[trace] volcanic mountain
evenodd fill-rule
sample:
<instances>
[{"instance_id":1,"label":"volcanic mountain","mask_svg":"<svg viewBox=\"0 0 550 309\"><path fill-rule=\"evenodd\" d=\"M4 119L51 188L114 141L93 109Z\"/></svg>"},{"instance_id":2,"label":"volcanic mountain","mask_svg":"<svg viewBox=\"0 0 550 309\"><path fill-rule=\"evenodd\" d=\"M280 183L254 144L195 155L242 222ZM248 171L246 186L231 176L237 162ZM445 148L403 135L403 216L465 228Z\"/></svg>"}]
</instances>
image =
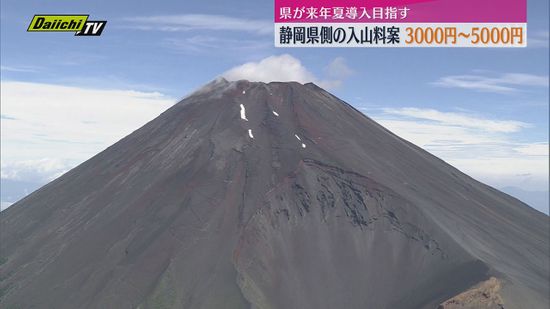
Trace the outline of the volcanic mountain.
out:
<instances>
[{"instance_id":1,"label":"volcanic mountain","mask_svg":"<svg viewBox=\"0 0 550 309\"><path fill-rule=\"evenodd\" d=\"M1 242L0 291L2 308L376 308L549 308L549 218L513 198L475 180L418 147L403 140L336 97L313 84L285 83L230 82L220 79L205 86L122 140L0 213Z\"/></svg>"}]
</instances>

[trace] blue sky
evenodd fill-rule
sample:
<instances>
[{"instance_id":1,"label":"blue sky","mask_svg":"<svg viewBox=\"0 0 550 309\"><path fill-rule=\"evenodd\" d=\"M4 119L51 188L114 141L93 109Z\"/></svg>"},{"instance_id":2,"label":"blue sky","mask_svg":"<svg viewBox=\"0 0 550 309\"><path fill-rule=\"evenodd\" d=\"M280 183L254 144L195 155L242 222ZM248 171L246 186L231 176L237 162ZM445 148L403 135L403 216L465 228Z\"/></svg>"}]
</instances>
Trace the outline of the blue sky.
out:
<instances>
[{"instance_id":1,"label":"blue sky","mask_svg":"<svg viewBox=\"0 0 550 309\"><path fill-rule=\"evenodd\" d=\"M238 7L223 1L164 1L160 3L141 1L26 1L3 0L1 6L2 156L2 180L43 183L86 159L134 129L180 98L221 74L242 75L244 63L253 71L251 79L266 79L257 72L270 72L275 77L317 82L392 130L479 179L499 188L511 186L530 191L548 191L548 0L533 0L528 3L529 47L521 49L423 49L275 49L272 32L273 2L240 1ZM38 14L86 13L93 20L108 20L107 25L101 37L75 37L67 33L26 33L31 16ZM76 121L82 126L81 134L69 133L58 123ZM284 60L292 70L284 71L271 65ZM83 95L106 102L102 107L94 106L94 101L81 99ZM55 93L65 93L57 99ZM134 118L127 120L130 111Z\"/></svg>"}]
</instances>

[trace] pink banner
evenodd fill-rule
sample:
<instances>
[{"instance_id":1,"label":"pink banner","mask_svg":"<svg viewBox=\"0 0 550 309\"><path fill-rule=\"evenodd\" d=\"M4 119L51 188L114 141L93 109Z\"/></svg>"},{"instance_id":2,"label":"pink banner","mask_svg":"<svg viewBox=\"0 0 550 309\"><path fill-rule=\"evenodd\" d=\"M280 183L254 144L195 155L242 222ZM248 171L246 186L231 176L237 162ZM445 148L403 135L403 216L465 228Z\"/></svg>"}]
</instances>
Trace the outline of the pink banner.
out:
<instances>
[{"instance_id":1,"label":"pink banner","mask_svg":"<svg viewBox=\"0 0 550 309\"><path fill-rule=\"evenodd\" d=\"M527 23L527 5L526 0L275 0L275 22L280 23L304 22L309 23L378 23L382 22L403 23Z\"/></svg>"}]
</instances>

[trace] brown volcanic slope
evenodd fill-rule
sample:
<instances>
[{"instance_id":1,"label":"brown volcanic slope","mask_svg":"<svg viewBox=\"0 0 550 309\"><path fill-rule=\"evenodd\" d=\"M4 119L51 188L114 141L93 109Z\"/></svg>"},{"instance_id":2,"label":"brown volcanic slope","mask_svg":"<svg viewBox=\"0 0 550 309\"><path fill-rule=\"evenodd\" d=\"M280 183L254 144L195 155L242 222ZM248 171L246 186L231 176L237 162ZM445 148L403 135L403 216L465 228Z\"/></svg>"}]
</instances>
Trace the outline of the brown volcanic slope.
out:
<instances>
[{"instance_id":1,"label":"brown volcanic slope","mask_svg":"<svg viewBox=\"0 0 550 309\"><path fill-rule=\"evenodd\" d=\"M187 98L130 135L0 214L1 240L0 292L1 308L423 308L549 308L549 218L505 194L476 181L446 163L393 134L315 84L228 82L219 79ZM240 104L244 107L247 120L241 119Z\"/></svg>"}]
</instances>

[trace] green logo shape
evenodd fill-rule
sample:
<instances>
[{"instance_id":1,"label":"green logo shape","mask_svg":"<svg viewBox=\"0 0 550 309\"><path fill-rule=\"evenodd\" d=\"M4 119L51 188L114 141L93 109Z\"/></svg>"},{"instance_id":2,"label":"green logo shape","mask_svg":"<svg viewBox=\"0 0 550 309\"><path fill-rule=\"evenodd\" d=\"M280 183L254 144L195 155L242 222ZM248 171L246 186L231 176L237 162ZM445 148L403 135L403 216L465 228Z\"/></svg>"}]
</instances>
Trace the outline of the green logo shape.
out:
<instances>
[{"instance_id":1,"label":"green logo shape","mask_svg":"<svg viewBox=\"0 0 550 309\"><path fill-rule=\"evenodd\" d=\"M29 32L74 32L81 31L86 23L89 15L34 15L34 16L27 30Z\"/></svg>"}]
</instances>

